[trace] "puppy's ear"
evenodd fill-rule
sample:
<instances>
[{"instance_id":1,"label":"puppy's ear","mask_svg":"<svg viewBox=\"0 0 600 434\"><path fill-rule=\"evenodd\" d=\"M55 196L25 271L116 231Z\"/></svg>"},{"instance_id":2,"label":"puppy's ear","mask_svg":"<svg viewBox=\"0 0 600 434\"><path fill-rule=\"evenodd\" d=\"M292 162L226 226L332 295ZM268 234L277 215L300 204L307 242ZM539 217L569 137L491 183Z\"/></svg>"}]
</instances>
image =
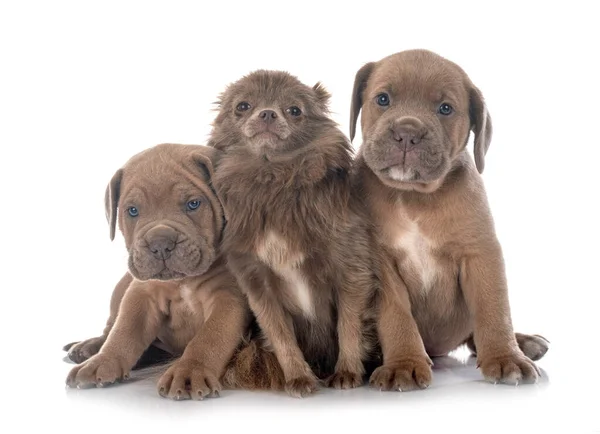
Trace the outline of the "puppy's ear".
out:
<instances>
[{"instance_id":1,"label":"puppy's ear","mask_svg":"<svg viewBox=\"0 0 600 434\"><path fill-rule=\"evenodd\" d=\"M492 136L492 124L491 117L488 111L481 91L476 87L472 85L470 92L470 103L469 112L471 125L471 129L474 133L474 154L476 166L479 173L483 172L485 165L485 156L490 145Z\"/></svg>"},{"instance_id":2,"label":"puppy's ear","mask_svg":"<svg viewBox=\"0 0 600 434\"><path fill-rule=\"evenodd\" d=\"M312 88L316 95L317 99L322 105L326 107L329 101L331 95L330 94L325 88L321 82L317 82Z\"/></svg>"},{"instance_id":3,"label":"puppy's ear","mask_svg":"<svg viewBox=\"0 0 600 434\"><path fill-rule=\"evenodd\" d=\"M105 195L105 212L110 230L110 241L114 240L116 229L117 215L117 211L120 194L120 187L123 174L123 170L119 169L113 176L106 188Z\"/></svg>"},{"instance_id":4,"label":"puppy's ear","mask_svg":"<svg viewBox=\"0 0 600 434\"><path fill-rule=\"evenodd\" d=\"M353 90L351 105L350 122L350 140L352 141L356 132L356 125L363 101L363 93L366 87L369 78L374 68L375 64L373 61L362 66L356 74Z\"/></svg>"},{"instance_id":5,"label":"puppy's ear","mask_svg":"<svg viewBox=\"0 0 600 434\"><path fill-rule=\"evenodd\" d=\"M214 172L213 165L211 159L204 153L199 151L195 151L192 155L193 160L195 165L199 168L204 180L210 185L212 183L212 179Z\"/></svg>"}]
</instances>

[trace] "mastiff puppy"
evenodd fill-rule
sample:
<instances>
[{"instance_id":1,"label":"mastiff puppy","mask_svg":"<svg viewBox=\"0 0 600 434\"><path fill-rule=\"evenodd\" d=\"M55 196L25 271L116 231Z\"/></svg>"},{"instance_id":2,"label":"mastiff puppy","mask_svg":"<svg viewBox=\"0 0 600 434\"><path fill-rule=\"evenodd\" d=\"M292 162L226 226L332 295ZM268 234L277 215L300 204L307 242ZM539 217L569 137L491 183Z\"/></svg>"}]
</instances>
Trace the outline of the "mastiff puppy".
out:
<instances>
[{"instance_id":1,"label":"mastiff puppy","mask_svg":"<svg viewBox=\"0 0 600 434\"><path fill-rule=\"evenodd\" d=\"M513 333L502 251L496 235L481 176L492 135L492 125L482 94L459 66L431 52L419 50L396 53L377 62L365 64L356 74L352 100L350 137L354 138L360 110L363 141L357 156L354 177L358 192L366 203L376 227L378 250L382 255L382 290L379 302L378 330L383 353L383 364L371 376L371 384L381 389L406 390L428 387L431 380L431 357L444 355L466 342L477 355L478 364L485 378L493 382L517 383L537 380L540 371L532 361L541 358L548 349L548 342L541 337ZM474 134L474 163L466 148L471 130Z\"/></svg>"},{"instance_id":2,"label":"mastiff puppy","mask_svg":"<svg viewBox=\"0 0 600 434\"><path fill-rule=\"evenodd\" d=\"M235 278L229 273L219 247L225 223L222 205L211 185L213 149L202 146L162 144L136 155L115 173L106 190L106 212L110 227L110 238L114 239L117 219L129 253L129 272L116 287L111 302L111 315L104 336L86 341L72 348L73 358L90 358L72 369L65 382L72 387L103 386L126 378L147 348L157 339L169 353L179 357L160 378L157 388L162 396L177 399L199 399L218 393L221 387L219 380L248 330L251 315L243 294L239 291Z\"/></svg>"}]
</instances>

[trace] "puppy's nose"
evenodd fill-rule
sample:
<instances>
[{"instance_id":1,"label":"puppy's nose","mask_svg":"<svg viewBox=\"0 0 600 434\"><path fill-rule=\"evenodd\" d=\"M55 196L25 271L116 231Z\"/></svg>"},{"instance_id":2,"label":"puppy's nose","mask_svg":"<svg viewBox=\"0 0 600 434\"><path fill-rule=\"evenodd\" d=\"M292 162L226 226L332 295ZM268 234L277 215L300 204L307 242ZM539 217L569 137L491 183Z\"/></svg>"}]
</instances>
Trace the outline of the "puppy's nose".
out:
<instances>
[{"instance_id":1,"label":"puppy's nose","mask_svg":"<svg viewBox=\"0 0 600 434\"><path fill-rule=\"evenodd\" d=\"M269 124L273 122L277 117L277 115L275 111L271 110L264 110L259 113L259 118L263 120L265 123Z\"/></svg>"},{"instance_id":2,"label":"puppy's nose","mask_svg":"<svg viewBox=\"0 0 600 434\"><path fill-rule=\"evenodd\" d=\"M171 228L161 225L149 230L145 237L148 248L152 254L157 259L168 259L176 246L177 238L177 232Z\"/></svg>"},{"instance_id":3,"label":"puppy's nose","mask_svg":"<svg viewBox=\"0 0 600 434\"><path fill-rule=\"evenodd\" d=\"M172 251L174 250L176 245L175 240L165 237L158 237L151 240L148 244L148 246L153 255L157 259L168 259L171 255Z\"/></svg>"},{"instance_id":4,"label":"puppy's nose","mask_svg":"<svg viewBox=\"0 0 600 434\"><path fill-rule=\"evenodd\" d=\"M395 140L408 149L409 148L420 143L426 132L424 129L417 129L402 127L392 129L392 134Z\"/></svg>"}]
</instances>

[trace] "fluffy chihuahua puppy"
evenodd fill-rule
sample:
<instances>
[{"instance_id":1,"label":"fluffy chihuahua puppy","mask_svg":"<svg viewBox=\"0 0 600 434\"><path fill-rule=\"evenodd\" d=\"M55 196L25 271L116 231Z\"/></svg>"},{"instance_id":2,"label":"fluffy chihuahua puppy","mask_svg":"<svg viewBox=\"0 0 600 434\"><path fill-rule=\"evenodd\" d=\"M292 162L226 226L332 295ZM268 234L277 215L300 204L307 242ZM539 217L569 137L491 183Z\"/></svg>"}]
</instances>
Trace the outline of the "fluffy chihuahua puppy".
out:
<instances>
[{"instance_id":1,"label":"fluffy chihuahua puppy","mask_svg":"<svg viewBox=\"0 0 600 434\"><path fill-rule=\"evenodd\" d=\"M357 387L363 383L364 361L370 352L369 323L371 302L377 285L371 255L370 226L352 195L349 173L352 157L349 141L328 116L329 93L318 83L311 88L286 72L258 70L230 85L221 96L209 144L223 152L215 162L214 184L223 201L228 217L228 229L225 234L222 247L228 256L228 263L245 294L267 341L282 368L286 391L293 396L303 396L316 391L320 380L333 387L343 389Z\"/></svg>"}]
</instances>

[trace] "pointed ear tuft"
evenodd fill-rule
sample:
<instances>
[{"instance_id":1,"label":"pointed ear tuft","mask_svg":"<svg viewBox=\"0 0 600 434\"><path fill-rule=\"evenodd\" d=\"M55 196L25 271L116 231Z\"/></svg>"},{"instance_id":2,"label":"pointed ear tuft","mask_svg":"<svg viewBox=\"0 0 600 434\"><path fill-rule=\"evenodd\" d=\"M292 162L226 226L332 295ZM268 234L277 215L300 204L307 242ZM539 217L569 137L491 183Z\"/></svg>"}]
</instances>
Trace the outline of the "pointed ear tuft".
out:
<instances>
[{"instance_id":1,"label":"pointed ear tuft","mask_svg":"<svg viewBox=\"0 0 600 434\"><path fill-rule=\"evenodd\" d=\"M329 102L331 96L330 94L326 89L321 82L317 82L312 88L319 102L326 106Z\"/></svg>"}]
</instances>

